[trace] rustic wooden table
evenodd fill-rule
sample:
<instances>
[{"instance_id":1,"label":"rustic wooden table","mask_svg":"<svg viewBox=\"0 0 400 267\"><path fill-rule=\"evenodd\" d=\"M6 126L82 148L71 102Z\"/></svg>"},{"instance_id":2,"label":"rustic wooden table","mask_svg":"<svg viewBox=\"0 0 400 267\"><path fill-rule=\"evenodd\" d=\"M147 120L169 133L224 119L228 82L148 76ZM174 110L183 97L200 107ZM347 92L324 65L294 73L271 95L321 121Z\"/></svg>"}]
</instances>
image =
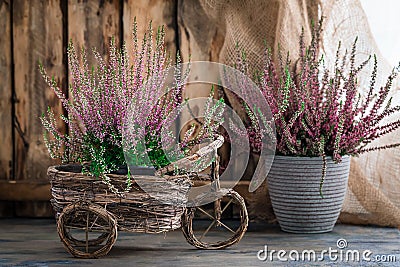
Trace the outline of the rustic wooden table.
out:
<instances>
[{"instance_id":1,"label":"rustic wooden table","mask_svg":"<svg viewBox=\"0 0 400 267\"><path fill-rule=\"evenodd\" d=\"M251 224L249 230L239 244L228 249L216 251L206 251L196 249L187 244L180 230L159 235L119 233L117 242L109 254L105 258L90 260L77 259L70 256L64 249L58 237L54 220L46 219L0 219L0 266L117 266L260 266L400 266L400 233L398 229L388 228L342 225L337 225L332 233L311 235L299 234L289 234L280 231L279 227L275 225ZM354 261L349 255L349 261L345 262L346 254L360 253L361 258L364 252L368 254L368 249L373 254L367 255L372 260L376 260L379 255L385 262L378 262ZM347 247L338 250L337 243L339 239L347 240ZM281 257L289 261L278 261L278 250L283 250L287 253ZM315 251L317 260L308 260L308 251ZM295 251L299 252L299 261L289 260L289 256L296 257ZM265 246L267 246L268 258L264 261L257 258L257 253L262 260L265 256ZM324 261L319 261L322 250L328 250L322 257ZM337 250L338 260L334 260L335 254L334 250ZM272 262L269 257L274 249ZM343 261L339 260L341 250ZM305 260L300 260L303 253ZM329 248L332 252L329 257Z\"/></svg>"}]
</instances>

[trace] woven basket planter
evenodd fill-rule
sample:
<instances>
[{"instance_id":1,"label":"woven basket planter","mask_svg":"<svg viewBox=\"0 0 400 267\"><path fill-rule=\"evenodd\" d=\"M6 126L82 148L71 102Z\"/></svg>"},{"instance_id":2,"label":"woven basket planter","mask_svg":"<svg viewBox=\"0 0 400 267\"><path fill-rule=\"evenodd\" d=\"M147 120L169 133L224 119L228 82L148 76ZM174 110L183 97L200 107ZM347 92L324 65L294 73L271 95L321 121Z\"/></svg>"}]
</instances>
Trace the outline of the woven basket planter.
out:
<instances>
[{"instance_id":1,"label":"woven basket planter","mask_svg":"<svg viewBox=\"0 0 400 267\"><path fill-rule=\"evenodd\" d=\"M131 174L131 187L126 193L126 186L128 181L127 170L119 169L116 173L104 175L101 179L83 174L81 165L73 165L53 166L48 169L48 176L51 183L52 204L56 212L57 226L57 231L64 246L71 255L80 258L97 258L107 255L117 240L118 231L154 233L167 232L181 227L185 237L189 244L201 249L223 249L239 242L246 231L248 224L247 210L243 198L234 190L221 188L218 175L219 165L217 150L223 143L223 137L217 135L215 140L192 155L181 159L162 169L146 168L140 167L130 168ZM216 193L219 198L214 200L213 212L207 212L201 207L187 207L189 191L192 185L192 180L210 181L210 191ZM204 158L208 159L209 155L217 157L211 165L209 174L196 174L170 176L166 174L177 169L184 169L191 165L200 161ZM240 215L240 224L230 224L224 221L223 211L229 212L234 210L239 211ZM210 224L204 228L198 227L193 227L193 221L198 213L207 215ZM209 231L214 226L218 231L218 235L213 234Z\"/></svg>"},{"instance_id":2,"label":"woven basket planter","mask_svg":"<svg viewBox=\"0 0 400 267\"><path fill-rule=\"evenodd\" d=\"M322 158L276 156L268 175L268 187L274 212L282 230L287 232L298 233L319 233L328 232L332 230L336 222L341 210L346 192L350 166L350 157L347 156L343 157L342 162L337 164L331 158L327 158L327 171L322 190L323 198L320 194L320 184L322 173L322 167L323 163Z\"/></svg>"},{"instance_id":3,"label":"woven basket planter","mask_svg":"<svg viewBox=\"0 0 400 267\"><path fill-rule=\"evenodd\" d=\"M179 202L182 205L170 205L153 198L150 194L145 192L135 183L134 179L144 178L137 175L132 175L132 188L122 196L110 192L108 185L104 184L99 178L89 176L81 173L82 167L77 165L50 166L47 173L51 184L51 188L52 198L51 202L56 214L57 218L66 206L73 203L77 203L82 201L92 203L104 208L108 213L113 215L118 225L118 230L133 232L158 233L177 229L181 227L181 217L184 211L184 204L186 200L186 195L190 187L190 182L189 177L184 175L170 177L164 176L162 180L155 177L151 179L150 173L140 171L153 185L161 195L158 197L168 199L175 203ZM126 176L119 174L108 174L114 187L121 191L126 187ZM166 179L175 185L174 189L168 188L162 189L168 185L164 179Z\"/></svg>"}]
</instances>

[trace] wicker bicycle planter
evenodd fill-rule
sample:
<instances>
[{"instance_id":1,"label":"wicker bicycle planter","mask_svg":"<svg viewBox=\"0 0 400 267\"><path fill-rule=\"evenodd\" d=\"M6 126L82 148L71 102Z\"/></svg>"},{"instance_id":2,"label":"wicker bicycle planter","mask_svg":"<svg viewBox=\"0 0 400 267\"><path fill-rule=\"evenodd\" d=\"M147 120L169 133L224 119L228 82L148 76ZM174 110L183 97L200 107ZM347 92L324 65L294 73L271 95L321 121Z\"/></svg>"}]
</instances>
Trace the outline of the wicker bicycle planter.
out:
<instances>
[{"instance_id":1,"label":"wicker bicycle planter","mask_svg":"<svg viewBox=\"0 0 400 267\"><path fill-rule=\"evenodd\" d=\"M186 198L186 194L190 186L190 182L188 176L179 176L169 177L169 179L178 185L179 190L175 190L174 195L167 195L171 198L174 197L181 201L181 205L168 205L160 202L145 192L134 182L131 190L122 196L110 192L108 186L96 178L81 173L81 166L75 165L65 165L63 166L53 166L48 169L48 175L51 185L51 192L53 197L51 202L57 216L60 236L67 249L73 254L80 256L78 251L73 250L64 240L69 238L66 229L62 229L63 225L71 214L80 217L76 209L98 213L106 221L107 228L109 224L118 226L118 230L134 232L157 233L173 230L181 227L181 217L184 211L184 202ZM116 188L122 191L125 186L126 179L126 175L108 174ZM116 240L116 234L111 234L109 242L108 251L101 251L93 256L100 256L109 251ZM74 223L74 227L82 227L85 225L79 225L85 221L78 218ZM100 213L104 206L106 212ZM171 190L164 190L169 193ZM163 186L161 182L158 186Z\"/></svg>"},{"instance_id":2,"label":"wicker bicycle planter","mask_svg":"<svg viewBox=\"0 0 400 267\"><path fill-rule=\"evenodd\" d=\"M344 156L341 163L334 163L331 158L327 158L327 170L322 189L323 197L320 194L320 185L322 170L322 158L276 156L268 175L268 188L274 212L282 230L287 232L298 233L320 233L332 231L341 210L346 192L350 166L350 156Z\"/></svg>"},{"instance_id":3,"label":"wicker bicycle planter","mask_svg":"<svg viewBox=\"0 0 400 267\"><path fill-rule=\"evenodd\" d=\"M221 198L214 201L214 212L207 212L201 207L186 207L187 193L191 186L191 180L198 174L169 176L161 172L162 178L151 172L141 174L131 175L132 185L131 189L122 195L111 192L110 187L99 179L82 173L82 167L78 165L53 166L48 168L48 175L51 185L52 198L51 202L56 214L58 232L61 240L66 248L73 256L83 258L95 258L103 256L109 252L116 241L118 231L150 233L159 233L181 228L189 244L202 249L223 249L240 241L246 231L248 223L248 213L243 199L235 190L219 188L219 175L214 171L218 169L218 160L212 164L210 175L206 175L209 179L213 188ZM174 163L175 168L181 164L187 164L204 156L208 153L216 153L216 149L224 142L219 139L191 156ZM236 207L240 212L240 220L238 225L230 229L222 220L224 212L230 205ZM196 211L202 211L211 218L211 225L199 236L193 226ZM202 238L215 226L228 229L228 236L221 240L206 241ZM113 186L121 192L126 186L126 176L122 174L107 174ZM152 188L157 188L157 200L153 194L146 193L134 180L142 179L140 185L143 185L143 180L148 181ZM163 170L167 171L174 166L170 165ZM228 204L224 207L220 204L224 201Z\"/></svg>"},{"instance_id":4,"label":"wicker bicycle planter","mask_svg":"<svg viewBox=\"0 0 400 267\"><path fill-rule=\"evenodd\" d=\"M180 191L176 190L174 191L176 199L181 199L181 206L169 205L161 203L142 190L136 183L133 183L131 190L122 197L118 195L111 193L107 185L101 182L99 178L92 177L81 173L81 166L77 165L65 165L63 166L53 166L48 169L48 177L50 178L52 198L51 202L58 217L65 207L70 204L81 201L96 203L101 206L106 206L108 211L113 214L118 222L119 229L128 231L135 228L135 232L156 233L176 229L180 227L180 218L183 212L183 205L185 201L187 192L190 187L190 182L188 176L176 176L168 178L179 185ZM107 174L111 178L114 186L121 191L126 187L126 176L117 174ZM164 186L161 182L158 186ZM172 190L164 190L169 193ZM168 194L168 197L174 197Z\"/></svg>"}]
</instances>

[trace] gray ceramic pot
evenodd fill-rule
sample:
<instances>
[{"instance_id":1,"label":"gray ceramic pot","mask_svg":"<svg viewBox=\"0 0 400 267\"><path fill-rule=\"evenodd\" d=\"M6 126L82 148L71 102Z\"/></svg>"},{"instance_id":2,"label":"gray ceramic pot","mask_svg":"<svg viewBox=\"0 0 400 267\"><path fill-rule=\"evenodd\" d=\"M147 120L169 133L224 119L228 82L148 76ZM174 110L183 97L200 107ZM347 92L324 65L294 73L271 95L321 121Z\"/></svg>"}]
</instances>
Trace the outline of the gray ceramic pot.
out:
<instances>
[{"instance_id":1,"label":"gray ceramic pot","mask_svg":"<svg viewBox=\"0 0 400 267\"><path fill-rule=\"evenodd\" d=\"M328 232L332 230L336 222L342 207L347 187L350 165L350 156L343 157L342 162L337 164L333 162L332 158L327 158L327 171L322 190L323 194L323 198L321 197L319 188L322 174L322 168L323 162L321 157L312 158L308 157L275 156L272 166L268 175L268 187L274 212L282 230L287 232L298 233L319 233Z\"/></svg>"}]
</instances>

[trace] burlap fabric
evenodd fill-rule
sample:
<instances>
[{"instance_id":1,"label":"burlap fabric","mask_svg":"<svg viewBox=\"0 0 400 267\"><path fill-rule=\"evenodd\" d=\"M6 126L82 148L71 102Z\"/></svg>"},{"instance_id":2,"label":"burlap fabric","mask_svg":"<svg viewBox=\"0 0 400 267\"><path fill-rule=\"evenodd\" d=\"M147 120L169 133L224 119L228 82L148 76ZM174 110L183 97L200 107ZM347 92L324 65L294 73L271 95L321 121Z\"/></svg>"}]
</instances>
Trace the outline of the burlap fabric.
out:
<instances>
[{"instance_id":1,"label":"burlap fabric","mask_svg":"<svg viewBox=\"0 0 400 267\"><path fill-rule=\"evenodd\" d=\"M235 45L237 44L246 50L250 64L254 67L262 66L262 55L265 47L264 42L276 51L279 43L283 51L290 51L291 57L296 57L298 53L298 37L304 25L306 38L310 38L311 21L317 21L319 15L323 14L325 18L322 46L328 64L334 60L338 42L342 41L342 47L350 48L356 36L358 36L358 60L364 60L367 55L375 53L378 57L380 67L378 82L384 80L389 73L391 68L381 55L371 34L366 16L358 0L266 0L227 0L223 1L211 0L199 0L201 7L211 23L215 23L220 28L224 35L224 42L219 54L219 61L228 64L233 64L236 56ZM352 160L349 187L340 219L343 223L372 224L390 226L400 226L400 149L393 149L365 154ZM270 219L274 217L270 205L266 207L264 203L249 203L253 216ZM400 132L396 132L380 140L373 145L385 144L399 141ZM400 103L399 85L392 92L394 102ZM368 77L370 68L363 72L361 82L368 84ZM265 185L255 194L265 194Z\"/></svg>"}]
</instances>

